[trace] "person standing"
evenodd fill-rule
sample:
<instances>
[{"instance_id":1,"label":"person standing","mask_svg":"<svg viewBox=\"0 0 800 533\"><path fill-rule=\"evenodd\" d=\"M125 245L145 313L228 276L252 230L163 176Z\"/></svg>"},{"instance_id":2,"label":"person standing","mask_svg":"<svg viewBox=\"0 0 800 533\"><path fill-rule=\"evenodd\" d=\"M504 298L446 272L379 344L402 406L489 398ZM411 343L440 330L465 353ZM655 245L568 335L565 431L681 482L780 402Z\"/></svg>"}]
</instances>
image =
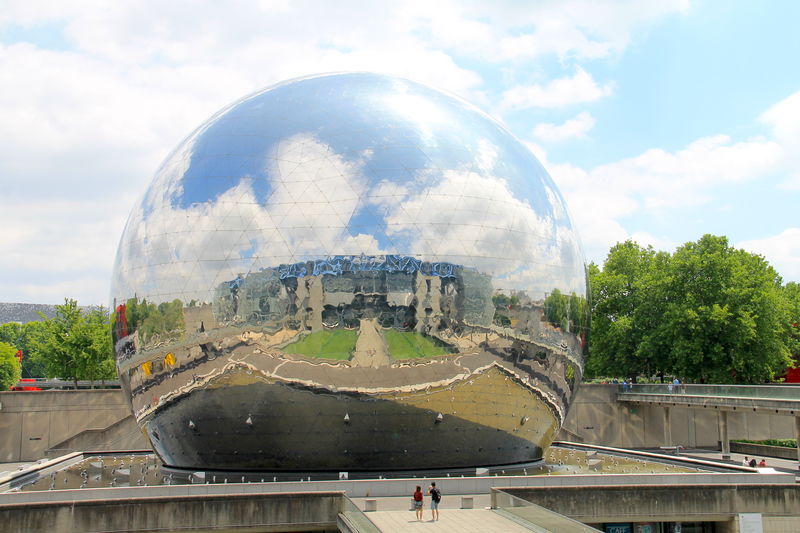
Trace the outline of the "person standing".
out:
<instances>
[{"instance_id":1,"label":"person standing","mask_svg":"<svg viewBox=\"0 0 800 533\"><path fill-rule=\"evenodd\" d=\"M428 490L428 493L431 497L431 503L432 521L438 521L439 515L438 507L441 500L441 494L440 490L436 487L436 483L432 482Z\"/></svg>"},{"instance_id":2,"label":"person standing","mask_svg":"<svg viewBox=\"0 0 800 533\"><path fill-rule=\"evenodd\" d=\"M423 517L423 494L421 490L421 486L416 486L416 489L412 497L414 502L414 506L417 520L421 521Z\"/></svg>"}]
</instances>

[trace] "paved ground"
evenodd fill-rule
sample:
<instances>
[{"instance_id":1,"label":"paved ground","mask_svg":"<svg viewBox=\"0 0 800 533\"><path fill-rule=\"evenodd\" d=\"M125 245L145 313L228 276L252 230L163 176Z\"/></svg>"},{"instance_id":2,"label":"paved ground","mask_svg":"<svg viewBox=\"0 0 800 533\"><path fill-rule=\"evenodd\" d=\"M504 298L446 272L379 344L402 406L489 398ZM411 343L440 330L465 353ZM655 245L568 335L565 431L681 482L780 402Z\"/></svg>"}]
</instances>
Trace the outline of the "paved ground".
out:
<instances>
[{"instance_id":1,"label":"paved ground","mask_svg":"<svg viewBox=\"0 0 800 533\"><path fill-rule=\"evenodd\" d=\"M495 532L500 533L529 533L530 530L515 523L490 510L482 509L463 510L459 509L441 513L440 520L434 522L430 520L429 511L422 522L416 521L413 511L382 511L366 513L369 519L384 533L421 531L430 532L491 533Z\"/></svg>"},{"instance_id":2,"label":"paved ground","mask_svg":"<svg viewBox=\"0 0 800 533\"><path fill-rule=\"evenodd\" d=\"M377 506L378 512L387 511L406 511L410 519L414 519L414 511L409 511L411 504L411 494L407 497L388 497L370 498L377 500ZM443 494L441 503L439 504L440 516L443 518L447 511L460 510L462 495L455 496L451 495ZM486 509L490 507L491 503L491 498L489 494L479 494L468 496L473 498L473 505L474 509ZM424 499L424 519L428 521L431 517L431 512L429 506L430 498L426 495ZM354 498L353 500L360 509L364 510L365 498Z\"/></svg>"},{"instance_id":3,"label":"paved ground","mask_svg":"<svg viewBox=\"0 0 800 533\"><path fill-rule=\"evenodd\" d=\"M364 513L382 532L388 533L412 531L441 532L477 533L508 532L529 532L529 530L488 509L491 503L489 494L472 495L474 509L460 509L462 495L452 496L444 495L440 504L440 520L432 522L429 504L429 498L425 497L425 504L422 523L416 520L414 511L409 510L411 505L411 497L394 497L376 498L378 511ZM356 497L353 501L363 510L365 499Z\"/></svg>"}]
</instances>

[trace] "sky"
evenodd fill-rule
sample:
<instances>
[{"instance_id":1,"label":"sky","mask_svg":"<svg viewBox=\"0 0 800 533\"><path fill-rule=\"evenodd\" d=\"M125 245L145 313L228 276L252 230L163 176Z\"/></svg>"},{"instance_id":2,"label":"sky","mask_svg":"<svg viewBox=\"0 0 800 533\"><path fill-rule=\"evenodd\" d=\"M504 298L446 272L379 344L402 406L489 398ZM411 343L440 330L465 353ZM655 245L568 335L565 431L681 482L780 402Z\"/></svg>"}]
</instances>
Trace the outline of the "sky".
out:
<instances>
[{"instance_id":1,"label":"sky","mask_svg":"<svg viewBox=\"0 0 800 533\"><path fill-rule=\"evenodd\" d=\"M290 78L331 71L372 71L412 79L459 95L498 119L539 158L565 197L588 261L602 263L611 245L629 239L668 252L707 233L727 236L732 245L763 255L786 281L800 281L800 71L798 67L800 2L567 0L487 1L195 1L3 0L0 12L0 278L0 302L58 303L68 296L83 304L108 304L111 269L125 221L163 159L191 131L220 108L249 93Z\"/></svg>"}]
</instances>

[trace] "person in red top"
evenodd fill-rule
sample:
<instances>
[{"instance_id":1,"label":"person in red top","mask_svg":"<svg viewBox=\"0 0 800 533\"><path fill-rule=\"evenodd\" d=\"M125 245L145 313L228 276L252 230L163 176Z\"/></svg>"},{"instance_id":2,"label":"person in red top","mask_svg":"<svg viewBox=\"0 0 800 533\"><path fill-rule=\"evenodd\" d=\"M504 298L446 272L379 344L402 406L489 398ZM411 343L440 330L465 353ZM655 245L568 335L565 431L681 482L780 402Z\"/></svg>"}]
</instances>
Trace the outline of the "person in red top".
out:
<instances>
[{"instance_id":1,"label":"person in red top","mask_svg":"<svg viewBox=\"0 0 800 533\"><path fill-rule=\"evenodd\" d=\"M416 489L413 495L414 506L417 520L421 521L423 517L423 494L421 490L421 486L416 486Z\"/></svg>"},{"instance_id":2,"label":"person in red top","mask_svg":"<svg viewBox=\"0 0 800 533\"><path fill-rule=\"evenodd\" d=\"M767 464L764 458L763 457L759 463L758 462L758 467L767 467Z\"/></svg>"}]
</instances>

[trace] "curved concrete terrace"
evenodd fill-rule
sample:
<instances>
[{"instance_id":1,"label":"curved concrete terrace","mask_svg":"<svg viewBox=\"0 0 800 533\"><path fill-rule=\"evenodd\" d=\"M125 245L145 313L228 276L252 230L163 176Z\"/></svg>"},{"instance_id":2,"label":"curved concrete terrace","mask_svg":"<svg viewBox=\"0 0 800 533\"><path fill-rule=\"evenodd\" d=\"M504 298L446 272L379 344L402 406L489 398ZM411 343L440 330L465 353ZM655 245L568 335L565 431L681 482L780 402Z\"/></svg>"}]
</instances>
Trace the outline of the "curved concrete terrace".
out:
<instances>
[{"instance_id":1,"label":"curved concrete terrace","mask_svg":"<svg viewBox=\"0 0 800 533\"><path fill-rule=\"evenodd\" d=\"M685 462L693 466L717 467L725 471L666 474L608 474L529 476L495 476L276 482L258 483L202 484L0 492L0 513L9 519L4 523L14 525L10 532L38 530L57 531L142 531L149 530L192 531L233 530L284 531L297 529L323 531L411 531L424 528L433 531L512 531L518 526L508 520L525 519L530 511L490 502L490 495L497 489L531 491L571 491L580 498L598 491L628 491L635 495L638 487L650 491L655 480L669 494L680 494L694 486L695 493L709 487L723 495L752 484L776 502L779 494L785 492L793 504L797 487L793 475L759 471L736 465L724 465L702 460L662 456L645 452L627 452L638 456ZM414 522L412 513L407 511L410 495L416 485L426 486L433 480L443 491L442 522ZM57 469L81 459L83 454L77 453L34 465L6 476L0 490L12 489L37 476L47 476ZM704 517L730 521L735 508L728 506ZM566 445L609 453L626 453L619 449L562 443ZM610 516L622 516L630 509L620 505ZM375 511L364 514L357 507L366 510L368 501L374 502ZM778 514L788 512L775 503L770 511ZM577 510L573 518L583 513L581 520L590 520L583 511ZM431 518L426 504L425 520ZM665 517L672 511L659 509ZM470 501L469 509L464 506L464 499ZM551 531L568 531L562 527Z\"/></svg>"}]
</instances>

